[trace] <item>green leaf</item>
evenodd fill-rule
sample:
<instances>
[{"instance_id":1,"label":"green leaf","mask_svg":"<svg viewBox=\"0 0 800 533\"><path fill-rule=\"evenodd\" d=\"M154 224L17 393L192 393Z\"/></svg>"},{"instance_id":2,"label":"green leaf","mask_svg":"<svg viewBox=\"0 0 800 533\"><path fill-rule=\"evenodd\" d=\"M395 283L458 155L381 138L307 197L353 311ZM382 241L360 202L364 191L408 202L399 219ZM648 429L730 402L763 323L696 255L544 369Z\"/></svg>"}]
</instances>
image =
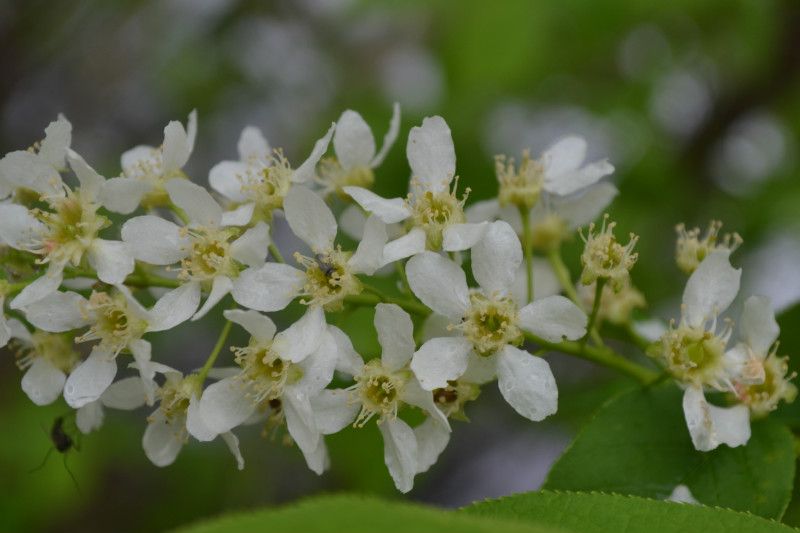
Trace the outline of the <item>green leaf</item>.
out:
<instances>
[{"instance_id":1,"label":"green leaf","mask_svg":"<svg viewBox=\"0 0 800 533\"><path fill-rule=\"evenodd\" d=\"M791 497L795 468L793 437L786 427L775 421L767 419L752 424L752 436L747 446L736 448L721 446L716 450L705 453L694 450L684 421L680 391L671 384L654 388L627 392L608 402L581 431L575 440L553 467L544 488L566 490L610 492L660 498L668 497L677 484L686 484L698 500L704 504L751 512L769 518L781 518Z\"/></svg>"},{"instance_id":2,"label":"green leaf","mask_svg":"<svg viewBox=\"0 0 800 533\"><path fill-rule=\"evenodd\" d=\"M338 533L342 532L353 533L409 533L442 533L447 532L470 533L562 533L566 530L549 526L519 522L515 520L474 517L452 511L432 508L416 504L380 500L375 498L349 495L325 496L305 500L292 506L233 514L180 529L180 533L255 533L259 532L280 533L284 532L321 533L325 532Z\"/></svg>"},{"instance_id":3,"label":"green leaf","mask_svg":"<svg viewBox=\"0 0 800 533\"><path fill-rule=\"evenodd\" d=\"M504 518L522 520L537 524L558 526L564 530L585 533L684 533L692 532L715 533L789 533L796 530L782 524L751 515L724 509L654 500L637 497L595 493L561 493L543 491L515 495L495 500L479 502L461 510L467 514L496 519Z\"/></svg>"}]
</instances>

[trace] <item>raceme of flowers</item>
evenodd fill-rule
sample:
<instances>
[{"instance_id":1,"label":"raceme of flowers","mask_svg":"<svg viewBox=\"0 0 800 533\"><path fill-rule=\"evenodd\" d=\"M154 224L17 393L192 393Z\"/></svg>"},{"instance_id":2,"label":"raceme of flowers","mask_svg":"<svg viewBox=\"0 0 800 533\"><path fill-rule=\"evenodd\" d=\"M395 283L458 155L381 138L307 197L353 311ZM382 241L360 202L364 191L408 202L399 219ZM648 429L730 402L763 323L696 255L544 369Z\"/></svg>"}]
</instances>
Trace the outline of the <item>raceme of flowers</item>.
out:
<instances>
[{"instance_id":1,"label":"raceme of flowers","mask_svg":"<svg viewBox=\"0 0 800 533\"><path fill-rule=\"evenodd\" d=\"M370 189L381 179L380 166L400 133L400 109L396 104L380 149L369 126L357 112L348 110L317 140L307 158L298 164L270 145L257 127L245 126L238 143L238 159L220 162L209 171L208 188L182 171L195 146L197 115L192 111L186 124L169 122L160 147L138 146L122 154L119 175L106 180L71 148L71 125L62 115L45 129L43 140L28 149L5 154L0 163L0 338L23 371L21 388L37 406L55 402L62 394L80 433L100 429L107 410L136 410L147 406L142 444L146 455L157 467L172 464L186 443L223 439L242 469L244 461L236 434L251 425L301 451L310 469L321 475L330 465L325 436L375 423L383 439L386 467L399 491L409 492L417 474L427 471L443 452L457 421L466 421L466 406L494 381L508 405L524 418L538 422L558 412L558 386L544 355L555 350L624 371L646 384L667 373L685 390L683 404L688 431L698 451L747 443L752 419L768 415L782 401L792 401L797 393L785 357L778 356L778 326L767 298L747 296L738 318L725 314L738 294L741 271L731 265L731 255L742 242L737 234L720 235L721 224L713 221L705 234L679 225L675 264L688 275L679 318L659 328L641 314L647 303L629 275L637 260L635 234L622 243L608 214L596 221L619 192L606 178L615 170L606 159L586 163L587 143L578 136L563 137L535 159L525 150L518 163L509 156L496 157L497 197L466 206L469 189L460 187L451 132L443 117L428 117L410 131L405 149L411 173L407 197L385 199ZM171 368L170 353L154 353L150 338L216 311L225 317L217 344L184 372ZM362 305L372 308L380 353L358 353L336 317ZM605 323L625 327L631 344L653 359L628 360L600 336ZM561 246L578 235L582 239L581 272L576 285L560 254ZM276 226L288 227L303 247L286 260L271 238ZM247 343L223 351L233 326L249 334ZM303 311L293 323L280 312L293 304ZM706 392L724 392L724 406L708 402ZM396 278L396 292L378 290L387 276ZM228 294L232 303L219 310Z\"/></svg>"}]
</instances>

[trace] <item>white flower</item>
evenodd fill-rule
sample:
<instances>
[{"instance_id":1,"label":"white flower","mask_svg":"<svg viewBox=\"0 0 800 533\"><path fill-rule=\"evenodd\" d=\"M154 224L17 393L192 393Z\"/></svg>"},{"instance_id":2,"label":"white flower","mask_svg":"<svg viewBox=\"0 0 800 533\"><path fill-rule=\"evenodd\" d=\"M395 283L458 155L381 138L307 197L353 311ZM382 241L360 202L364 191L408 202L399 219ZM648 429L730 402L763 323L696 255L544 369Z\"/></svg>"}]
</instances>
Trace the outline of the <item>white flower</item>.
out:
<instances>
[{"instance_id":1,"label":"white flower","mask_svg":"<svg viewBox=\"0 0 800 533\"><path fill-rule=\"evenodd\" d=\"M326 152L335 128L334 123L322 138L317 140L308 158L294 170L279 149L271 153L270 147L260 130L252 126L246 127L242 132L238 145L239 161L223 161L214 166L209 173L209 183L213 189L235 204L242 205L252 205L256 218L270 220L275 209L282 209L285 198L293 184L308 183L314 178L316 165Z\"/></svg>"},{"instance_id":2,"label":"white flower","mask_svg":"<svg viewBox=\"0 0 800 533\"><path fill-rule=\"evenodd\" d=\"M185 180L172 180L164 186L173 203L185 212L189 220L186 226L182 227L156 216L148 215L131 218L122 226L122 238L130 247L135 258L144 262L157 265L168 265L181 261L179 279L187 281L186 289L197 293L198 298L203 287L210 291L206 301L192 319L196 320L203 316L227 294L232 292L234 297L248 291L248 286L240 287L240 271L246 267L258 267L264 264L270 239L268 226L264 222L260 222L240 235L241 230L237 227L246 225L252 213L252 206L226 213L204 188Z\"/></svg>"},{"instance_id":3,"label":"white flower","mask_svg":"<svg viewBox=\"0 0 800 533\"><path fill-rule=\"evenodd\" d=\"M333 139L335 157L322 159L320 167L320 175L317 181L322 184L325 195L334 192L346 196L343 188L347 186L370 187L374 184L374 170L382 163L398 136L400 124L400 105L395 102L389 128L385 136L381 149L376 153L375 139L369 127L359 113L348 109L343 112L336 124L336 129Z\"/></svg>"},{"instance_id":4,"label":"white flower","mask_svg":"<svg viewBox=\"0 0 800 533\"><path fill-rule=\"evenodd\" d=\"M5 155L0 162L0 199L7 197L17 189L29 189L43 195L54 195L63 194L62 184L59 172L64 169L66 153L70 146L72 127L69 121L60 114L57 120L49 124L45 130L45 139L30 149L11 152Z\"/></svg>"},{"instance_id":5,"label":"white flower","mask_svg":"<svg viewBox=\"0 0 800 533\"><path fill-rule=\"evenodd\" d=\"M182 286L165 293L150 310L143 308L125 286L116 286L115 293L93 292L88 300L74 292L55 292L24 309L27 320L37 328L51 332L61 332L89 326L89 330L75 340L79 342L99 340L89 357L74 369L67 379L64 389L65 400L72 408L78 408L99 398L113 380L117 372L116 356L123 350L130 352L138 366L148 399L152 402L155 386L150 343L142 338L145 333L169 330L188 319L199 306L199 295L187 286Z\"/></svg>"},{"instance_id":6,"label":"white flower","mask_svg":"<svg viewBox=\"0 0 800 533\"><path fill-rule=\"evenodd\" d=\"M447 444L450 430L447 419L436 406L431 393L423 389L408 367L414 352L413 325L409 315L394 304L377 304L374 321L382 351L381 358L364 363L349 344L345 349L353 355L349 371L357 383L345 390L325 390L312 402L318 427L324 435L336 433L355 420L355 427L361 427L375 416L384 441L384 456L386 464L398 490L406 492L412 489L414 476L430 467ZM414 430L396 415L404 405L414 406L423 410L429 418Z\"/></svg>"},{"instance_id":7,"label":"white flower","mask_svg":"<svg viewBox=\"0 0 800 533\"><path fill-rule=\"evenodd\" d=\"M168 198L165 187L170 180L177 178L187 178L182 169L187 162L193 150L197 131L197 113L194 109L190 114L186 128L179 121L171 121L164 129L164 140L162 145L158 147L143 145L137 146L123 153L121 159L123 176L110 179L103 185L100 195L104 205L111 211L126 214L133 212L140 204L150 207L167 206Z\"/></svg>"},{"instance_id":8,"label":"white flower","mask_svg":"<svg viewBox=\"0 0 800 533\"><path fill-rule=\"evenodd\" d=\"M690 490L685 484L680 484L675 487L670 495L667 499L668 501L672 501L680 503L693 504L701 504L692 494Z\"/></svg>"},{"instance_id":9,"label":"white flower","mask_svg":"<svg viewBox=\"0 0 800 533\"><path fill-rule=\"evenodd\" d=\"M355 274L371 274L387 262L382 252L387 238L385 225L376 217L369 217L363 237L354 253L344 251L334 243L337 232L337 223L331 211L320 196L303 186L294 186L285 198L284 209L288 223L294 233L309 246L313 255L308 258L295 253L295 257L305 271L280 263L267 263L262 266L248 269L241 273L238 285L233 288L232 293L237 302L246 307L261 311L277 311L283 309L296 297L303 295L305 304L323 306L327 309L338 309L345 297L361 292L361 284Z\"/></svg>"},{"instance_id":10,"label":"white flower","mask_svg":"<svg viewBox=\"0 0 800 533\"><path fill-rule=\"evenodd\" d=\"M109 219L97 213L102 204L97 196L105 180L75 152L67 149L67 158L80 183L80 187L74 190L67 187L56 172L48 186L59 186L46 195L42 190L42 200L48 204L49 210L37 209L29 210L21 205L11 204L0 205L0 238L14 248L40 255L38 262L49 264L47 272L25 288L10 304L12 309L19 309L44 297L56 290L63 280L63 271L66 266L78 267L86 259L101 281L111 284L121 283L134 269L134 261L125 243L99 238L99 231L110 225ZM35 180L30 182L30 188L38 185Z\"/></svg>"},{"instance_id":11,"label":"white flower","mask_svg":"<svg viewBox=\"0 0 800 533\"><path fill-rule=\"evenodd\" d=\"M731 447L743 446L748 442L751 432L748 408L744 405L737 405L726 408L718 407L708 403L705 398L701 387L690 386L685 389L683 400L683 408L688 429L695 449L702 451L710 451L715 449L721 444L725 444Z\"/></svg>"},{"instance_id":12,"label":"white flower","mask_svg":"<svg viewBox=\"0 0 800 533\"><path fill-rule=\"evenodd\" d=\"M324 313L320 307L310 307L302 318L276 336L276 327L269 318L254 311L230 310L225 312L226 318L244 327L251 335L249 345L234 350L240 371L207 387L200 398L198 415L206 430L197 432L190 425L189 432L200 440L208 440L246 422L255 414L271 411L270 421L271 425L282 425L284 421L291 436L305 456L310 468L319 474L327 467L327 454L314 418L310 401L331 382L337 362L337 344L325 323Z\"/></svg>"},{"instance_id":13,"label":"white flower","mask_svg":"<svg viewBox=\"0 0 800 533\"><path fill-rule=\"evenodd\" d=\"M80 407L76 412L76 425L82 433L87 434L101 427L105 417L104 408L110 408L120 410L134 410L145 404L147 399L141 379L137 377L131 376L114 382L101 394L99 398ZM154 364L157 369L161 365Z\"/></svg>"},{"instance_id":14,"label":"white flower","mask_svg":"<svg viewBox=\"0 0 800 533\"><path fill-rule=\"evenodd\" d=\"M531 420L539 421L557 410L557 388L548 364L542 359L517 348L523 339L523 329L551 342L582 338L586 331L587 316L565 297L552 296L535 301L519 309L509 292L522 259L521 245L513 229L501 220L489 225L486 237L472 248L472 271L481 288L469 290L464 273L458 265L436 253L426 252L411 258L406 266L409 284L418 298L435 312L448 318L452 328L461 332L461 336L435 338L424 343L414 355L411 367L425 390L443 388L464 374L470 366L482 366L488 374L487 381L496 373L500 390L504 397L517 412Z\"/></svg>"},{"instance_id":15,"label":"white flower","mask_svg":"<svg viewBox=\"0 0 800 533\"><path fill-rule=\"evenodd\" d=\"M469 249L482 237L485 230L485 223L468 224L463 211L464 200L456 197L454 189L451 193L451 184L455 177L455 152L450 130L443 118L436 116L425 118L421 127L413 127L408 135L407 156L413 174L410 193L407 199L399 198L385 199L362 187L344 186L344 191L365 210L379 217L384 223L389 224L411 219L412 228L408 234L387 245L386 256L392 260L428 250L459 251Z\"/></svg>"}]
</instances>

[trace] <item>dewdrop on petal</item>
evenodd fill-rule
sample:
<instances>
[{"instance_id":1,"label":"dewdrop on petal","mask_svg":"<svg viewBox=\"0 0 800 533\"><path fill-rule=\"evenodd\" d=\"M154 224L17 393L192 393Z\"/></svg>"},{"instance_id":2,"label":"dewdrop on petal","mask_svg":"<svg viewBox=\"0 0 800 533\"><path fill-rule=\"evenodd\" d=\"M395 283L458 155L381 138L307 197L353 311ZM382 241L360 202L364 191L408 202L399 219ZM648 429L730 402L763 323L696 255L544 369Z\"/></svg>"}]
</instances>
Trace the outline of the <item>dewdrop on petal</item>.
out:
<instances>
[{"instance_id":1,"label":"dewdrop on petal","mask_svg":"<svg viewBox=\"0 0 800 533\"><path fill-rule=\"evenodd\" d=\"M726 233L720 237L722 222L718 221L711 221L704 235L700 239L700 228L686 229L685 225L681 223L676 226L678 237L676 241L676 262L679 268L687 274L691 274L705 257L714 251L721 250L735 251L743 242L742 238L736 233Z\"/></svg>"},{"instance_id":2,"label":"dewdrop on petal","mask_svg":"<svg viewBox=\"0 0 800 533\"><path fill-rule=\"evenodd\" d=\"M629 276L629 272L638 259L638 253L634 253L633 250L639 238L631 232L627 245L619 243L613 233L616 222L609 222L609 216L605 214L599 233L594 234L595 224L590 224L587 237L581 236L585 243L584 251L581 256L583 271L581 277L581 283L588 286L600 279L607 279L616 291L621 290Z\"/></svg>"}]
</instances>

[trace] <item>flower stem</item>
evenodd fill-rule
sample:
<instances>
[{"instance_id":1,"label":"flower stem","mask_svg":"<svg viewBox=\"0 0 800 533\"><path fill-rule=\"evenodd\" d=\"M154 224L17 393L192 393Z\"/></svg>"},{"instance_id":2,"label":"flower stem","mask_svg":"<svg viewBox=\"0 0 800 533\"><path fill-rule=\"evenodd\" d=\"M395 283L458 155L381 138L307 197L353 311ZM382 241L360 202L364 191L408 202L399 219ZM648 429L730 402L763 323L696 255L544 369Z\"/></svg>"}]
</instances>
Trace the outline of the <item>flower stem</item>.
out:
<instances>
[{"instance_id":1,"label":"flower stem","mask_svg":"<svg viewBox=\"0 0 800 533\"><path fill-rule=\"evenodd\" d=\"M584 337L581 342L585 344L590 335L599 346L603 344L602 340L596 328L596 324L604 287L607 280L606 278L597 278L593 303L587 326L587 333Z\"/></svg>"},{"instance_id":2,"label":"flower stem","mask_svg":"<svg viewBox=\"0 0 800 533\"><path fill-rule=\"evenodd\" d=\"M526 266L526 279L527 301L532 303L534 296L534 283L533 260L532 240L530 222L530 214L528 209L520 206L519 210L522 226L523 247Z\"/></svg>"},{"instance_id":3,"label":"flower stem","mask_svg":"<svg viewBox=\"0 0 800 533\"><path fill-rule=\"evenodd\" d=\"M547 256L556 276L564 291L567 295L579 308L583 308L577 294L568 269L564 263L559 250L557 249L549 252Z\"/></svg>"},{"instance_id":4,"label":"flower stem","mask_svg":"<svg viewBox=\"0 0 800 533\"><path fill-rule=\"evenodd\" d=\"M279 263L285 263L285 260L275 244L271 242L268 246L269 253L273 258L273 260Z\"/></svg>"},{"instance_id":5,"label":"flower stem","mask_svg":"<svg viewBox=\"0 0 800 533\"><path fill-rule=\"evenodd\" d=\"M659 377L658 373L625 358L608 348L603 346L598 347L590 346L574 341L565 341L558 343L553 343L525 331L526 339L546 349L563 353L591 361L623 373L638 380L644 384L649 384Z\"/></svg>"},{"instance_id":6,"label":"flower stem","mask_svg":"<svg viewBox=\"0 0 800 533\"><path fill-rule=\"evenodd\" d=\"M425 317L432 313L424 304L415 301L404 299L391 297L380 292L373 288L370 294L361 294L346 296L345 302L351 304L361 306L374 306L379 303L392 303L397 305L406 311L410 313Z\"/></svg>"},{"instance_id":7,"label":"flower stem","mask_svg":"<svg viewBox=\"0 0 800 533\"><path fill-rule=\"evenodd\" d=\"M201 383L205 381L208 373L213 366L224 345L232 326L232 321L226 320L216 343L202 368L201 369L198 374Z\"/></svg>"}]
</instances>

